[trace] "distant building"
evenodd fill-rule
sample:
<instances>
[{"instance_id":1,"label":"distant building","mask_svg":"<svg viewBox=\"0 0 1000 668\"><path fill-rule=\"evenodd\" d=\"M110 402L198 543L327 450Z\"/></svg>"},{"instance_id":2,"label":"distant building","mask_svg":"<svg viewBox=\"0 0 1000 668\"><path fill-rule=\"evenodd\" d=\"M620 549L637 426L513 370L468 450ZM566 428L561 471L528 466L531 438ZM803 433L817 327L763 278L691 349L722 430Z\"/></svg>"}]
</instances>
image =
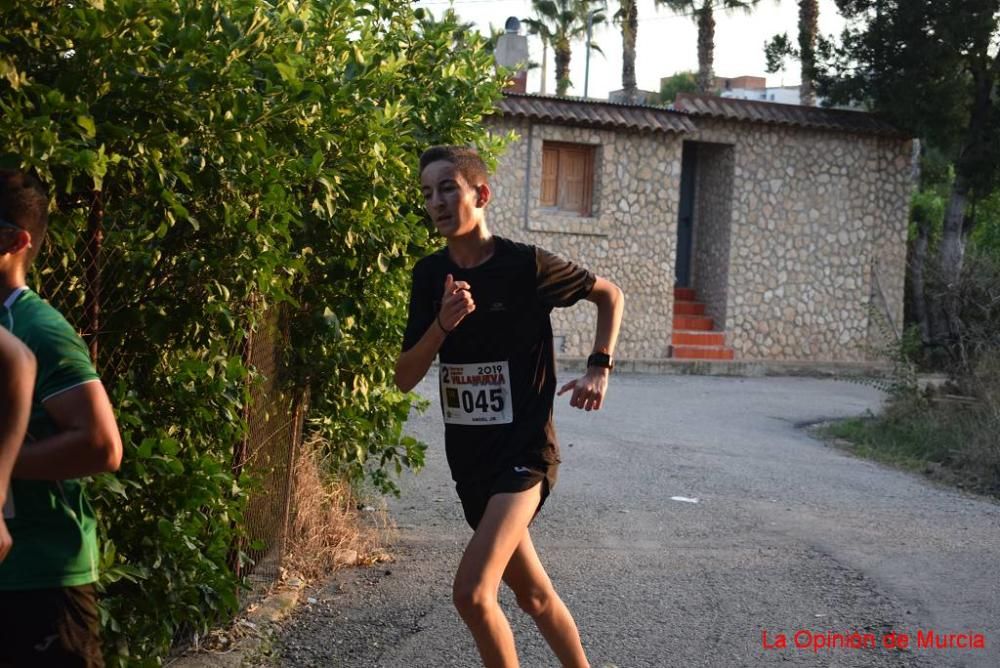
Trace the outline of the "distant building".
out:
<instances>
[{"instance_id":1,"label":"distant building","mask_svg":"<svg viewBox=\"0 0 1000 668\"><path fill-rule=\"evenodd\" d=\"M521 25L518 18L511 16L506 21L504 33L497 38L494 53L494 58L497 65L513 70L513 75L504 91L515 93L525 93L527 82L527 65L529 61L529 53L527 37L520 34Z\"/></svg>"},{"instance_id":2,"label":"distant building","mask_svg":"<svg viewBox=\"0 0 1000 668\"><path fill-rule=\"evenodd\" d=\"M754 100L797 105L801 104L799 86L767 86L765 77L749 76L730 77L715 77L715 87L721 97L735 99ZM821 106L821 99L817 98L817 106Z\"/></svg>"},{"instance_id":3,"label":"distant building","mask_svg":"<svg viewBox=\"0 0 1000 668\"><path fill-rule=\"evenodd\" d=\"M571 257L620 285L628 297L628 310L616 351L620 360L664 359L865 363L880 360L885 324L902 322L909 203L912 186L912 139L867 113L681 93L673 108L507 93L486 122L492 133L505 136L513 130L520 139L509 145L491 182L490 226L493 231ZM590 352L595 310L575 307L552 313L557 350L563 355L583 358Z\"/></svg>"},{"instance_id":4,"label":"distant building","mask_svg":"<svg viewBox=\"0 0 1000 668\"><path fill-rule=\"evenodd\" d=\"M635 99L629 100L624 89L609 91L608 97L608 101L613 103L630 104L661 105L659 92L637 89Z\"/></svg>"},{"instance_id":5,"label":"distant building","mask_svg":"<svg viewBox=\"0 0 1000 668\"><path fill-rule=\"evenodd\" d=\"M739 91L746 91L751 94L758 93L766 89L766 79L763 77L745 75L737 77L715 77L714 82L715 89L723 93Z\"/></svg>"}]
</instances>

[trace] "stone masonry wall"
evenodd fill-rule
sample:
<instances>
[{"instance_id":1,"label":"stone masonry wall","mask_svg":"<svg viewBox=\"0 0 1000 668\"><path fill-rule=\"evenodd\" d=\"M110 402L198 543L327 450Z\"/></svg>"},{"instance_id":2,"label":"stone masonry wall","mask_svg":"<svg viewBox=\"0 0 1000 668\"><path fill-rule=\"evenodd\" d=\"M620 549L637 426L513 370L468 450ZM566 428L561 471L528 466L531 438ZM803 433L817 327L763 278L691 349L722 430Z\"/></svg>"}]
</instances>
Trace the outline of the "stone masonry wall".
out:
<instances>
[{"instance_id":1,"label":"stone masonry wall","mask_svg":"<svg viewBox=\"0 0 1000 668\"><path fill-rule=\"evenodd\" d=\"M730 265L728 281L727 342L734 347L738 359L862 361L872 358L870 327L873 259L880 259L880 281L891 310L901 314L906 232L910 186L910 142L867 136L698 118L699 131L685 138L734 145L735 160Z\"/></svg>"},{"instance_id":2,"label":"stone masonry wall","mask_svg":"<svg viewBox=\"0 0 1000 668\"><path fill-rule=\"evenodd\" d=\"M513 129L521 139L508 147L491 179L494 195L487 211L487 224L493 233L542 247L574 261L620 285L626 296L625 316L616 354L621 359L664 358L667 353L671 326L672 298L681 162L681 146L679 136L557 126L512 119L492 119L491 132L504 134ZM538 206L543 142L547 140L597 146L595 158L594 208L590 217L547 210ZM591 352L596 324L596 308L584 302L571 308L554 310L552 319L558 354L583 357Z\"/></svg>"},{"instance_id":3,"label":"stone masonry wall","mask_svg":"<svg viewBox=\"0 0 1000 668\"><path fill-rule=\"evenodd\" d=\"M881 291L897 325L902 322L905 240L911 180L909 141L808 129L692 117L699 131L683 135L569 127L509 118L490 120L492 132L516 131L520 139L508 147L492 180L494 195L486 218L493 233L538 245L576 261L620 285L626 295L626 311L617 354L620 359L663 358L667 353L670 336L682 139L726 146L707 148L706 176L694 224L694 274L700 300L727 305L716 326L726 330L727 342L742 360L864 361L872 358L872 347L880 336L872 321L873 308L881 308ZM545 140L595 145L594 214L588 218L539 208L542 145ZM558 353L574 356L588 355L593 339L596 310L584 303L552 313ZM724 190L732 193L728 217L719 198ZM720 298L724 278L726 300ZM729 249L725 248L727 218Z\"/></svg>"},{"instance_id":4,"label":"stone masonry wall","mask_svg":"<svg viewBox=\"0 0 1000 668\"><path fill-rule=\"evenodd\" d=\"M889 186L880 190L880 204L873 212L872 222L875 232L873 236L872 287L871 299L873 315L870 319L868 336L870 349L877 353L886 350L902 333L904 304L907 225L898 223L899 212L908 212L911 192L916 175L913 164L918 158L910 147L908 156L902 154L895 142L882 139L878 173L879 181Z\"/></svg>"},{"instance_id":5,"label":"stone masonry wall","mask_svg":"<svg viewBox=\"0 0 1000 668\"><path fill-rule=\"evenodd\" d=\"M697 166L695 170L696 184L696 201L694 218L693 265L693 285L698 301L706 303L706 315L713 318L719 325L726 322L730 245L730 237L732 225L734 158L733 148L727 145L700 143L696 145Z\"/></svg>"}]
</instances>

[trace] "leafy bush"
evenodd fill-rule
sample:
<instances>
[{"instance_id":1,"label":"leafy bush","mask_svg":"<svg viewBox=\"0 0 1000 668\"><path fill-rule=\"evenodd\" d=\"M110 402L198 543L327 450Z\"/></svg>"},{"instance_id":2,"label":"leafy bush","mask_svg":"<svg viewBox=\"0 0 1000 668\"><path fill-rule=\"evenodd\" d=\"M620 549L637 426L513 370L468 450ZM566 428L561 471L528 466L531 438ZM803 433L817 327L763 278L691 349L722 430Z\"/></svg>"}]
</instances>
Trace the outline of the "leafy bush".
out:
<instances>
[{"instance_id":1,"label":"leafy bush","mask_svg":"<svg viewBox=\"0 0 1000 668\"><path fill-rule=\"evenodd\" d=\"M822 430L825 435L847 440L851 443L850 448L856 454L926 474L969 490L1000 497L1000 441L996 436L1000 431L1000 393L995 378L988 383L980 384L977 398L957 398L942 391L891 396L884 411L879 415L868 418L855 418L830 424ZM993 355L989 367L995 372L1000 369L1000 356Z\"/></svg>"},{"instance_id":2,"label":"leafy bush","mask_svg":"<svg viewBox=\"0 0 1000 668\"><path fill-rule=\"evenodd\" d=\"M244 415L255 370L246 368L240 355L243 339L265 311L280 304L292 342L281 364L283 385L310 389L307 429L333 445L329 458L354 479L367 475L387 491L394 489L390 472L422 463L422 446L400 432L411 401L391 385L391 368L401 335L411 261L432 243L422 216L415 174L416 155L430 142L475 143L492 156L503 140L486 136L480 117L492 111L501 87L481 40L465 32L457 49L455 20L436 21L404 0L274 0L91 0L87 2L4 3L0 18L0 161L35 170L50 185L55 202L47 259L33 278L73 317L86 302L81 279L93 248L82 242L89 227L104 227L100 346L102 371L117 408L127 451L121 473L97 478L90 488L103 530L103 618L111 665L156 665L181 630L200 630L236 609L236 582L225 560L240 526L249 481L235 478L230 466L233 449L245 433Z\"/></svg>"}]
</instances>

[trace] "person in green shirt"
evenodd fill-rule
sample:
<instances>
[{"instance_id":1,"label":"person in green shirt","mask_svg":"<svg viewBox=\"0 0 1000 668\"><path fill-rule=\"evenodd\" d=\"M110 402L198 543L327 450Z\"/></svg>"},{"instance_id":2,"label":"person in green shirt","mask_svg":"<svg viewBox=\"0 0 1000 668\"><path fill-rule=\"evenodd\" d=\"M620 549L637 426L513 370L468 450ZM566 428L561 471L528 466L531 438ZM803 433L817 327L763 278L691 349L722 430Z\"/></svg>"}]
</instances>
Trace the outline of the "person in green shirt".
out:
<instances>
[{"instance_id":1,"label":"person in green shirt","mask_svg":"<svg viewBox=\"0 0 1000 668\"><path fill-rule=\"evenodd\" d=\"M36 369L35 359L31 352L12 335L0 327L0 508L5 504L9 485L11 471L25 435L29 416ZM0 564L4 561L12 546L12 539L2 515L0 515Z\"/></svg>"},{"instance_id":2,"label":"person in green shirt","mask_svg":"<svg viewBox=\"0 0 1000 668\"><path fill-rule=\"evenodd\" d=\"M103 666L94 583L98 577L96 518L80 478L119 469L122 453L121 440L110 401L80 337L60 313L26 286L26 275L43 242L47 225L48 197L38 180L20 171L0 170L0 325L22 341L36 358L37 369L27 434L14 465L2 514L14 543L0 568L0 666Z\"/></svg>"}]
</instances>

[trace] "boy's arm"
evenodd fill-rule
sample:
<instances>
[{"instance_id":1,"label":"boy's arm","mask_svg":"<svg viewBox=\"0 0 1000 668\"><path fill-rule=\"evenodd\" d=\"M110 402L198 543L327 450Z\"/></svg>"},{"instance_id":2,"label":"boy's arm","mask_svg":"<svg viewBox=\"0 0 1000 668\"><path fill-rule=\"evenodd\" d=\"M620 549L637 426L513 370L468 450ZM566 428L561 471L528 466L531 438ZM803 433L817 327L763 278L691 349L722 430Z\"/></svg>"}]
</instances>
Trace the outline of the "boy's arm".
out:
<instances>
[{"instance_id":1,"label":"boy's arm","mask_svg":"<svg viewBox=\"0 0 1000 668\"><path fill-rule=\"evenodd\" d=\"M401 352L396 363L394 380L398 388L405 392L411 391L424 376L432 363L447 335L435 321L414 346L405 351Z\"/></svg>"},{"instance_id":2,"label":"boy's arm","mask_svg":"<svg viewBox=\"0 0 1000 668\"><path fill-rule=\"evenodd\" d=\"M618 286L603 278L597 277L593 287L586 298L598 307L596 334L593 351L613 355L620 329L624 306L624 295ZM602 367L588 367L584 375L565 384L559 391L559 396L572 389L570 405L587 411L600 409L606 392L610 370Z\"/></svg>"},{"instance_id":3,"label":"boy's arm","mask_svg":"<svg viewBox=\"0 0 1000 668\"><path fill-rule=\"evenodd\" d=\"M35 380L36 364L34 356L26 347L4 328L0 327L0 508L6 503L11 472L24 438L29 418ZM13 542L2 515L0 513L0 563L2 563L12 548Z\"/></svg>"},{"instance_id":4,"label":"boy's arm","mask_svg":"<svg viewBox=\"0 0 1000 668\"><path fill-rule=\"evenodd\" d=\"M36 361L30 350L4 328L0 328L0 506L6 499L9 482L13 468L26 433L34 387L36 370Z\"/></svg>"},{"instance_id":5,"label":"boy's arm","mask_svg":"<svg viewBox=\"0 0 1000 668\"><path fill-rule=\"evenodd\" d=\"M119 468L122 456L122 443L110 401L102 384L95 381L76 386L47 399L43 404L46 411L57 425L58 431L55 435L32 443L23 449L15 465L13 476L20 479L47 480L66 480L115 471Z\"/></svg>"},{"instance_id":6,"label":"boy's arm","mask_svg":"<svg viewBox=\"0 0 1000 668\"><path fill-rule=\"evenodd\" d=\"M464 281L455 281L450 273L446 278L441 303L441 308L420 339L413 346L402 352L397 360L394 378L397 387L404 391L409 391L423 378L448 334L470 313L475 310L475 304L472 298L469 284Z\"/></svg>"}]
</instances>

